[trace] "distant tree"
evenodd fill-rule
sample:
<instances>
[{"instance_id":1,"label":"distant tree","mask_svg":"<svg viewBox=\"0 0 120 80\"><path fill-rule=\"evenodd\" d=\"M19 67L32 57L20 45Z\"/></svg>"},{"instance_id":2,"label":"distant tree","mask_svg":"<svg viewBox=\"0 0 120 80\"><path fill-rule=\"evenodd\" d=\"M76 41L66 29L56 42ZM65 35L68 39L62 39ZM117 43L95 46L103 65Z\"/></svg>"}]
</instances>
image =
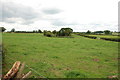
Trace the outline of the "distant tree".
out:
<instances>
[{"instance_id":1,"label":"distant tree","mask_svg":"<svg viewBox=\"0 0 120 80\"><path fill-rule=\"evenodd\" d=\"M35 33L38 33L37 29L36 31L35 29Z\"/></svg>"},{"instance_id":2,"label":"distant tree","mask_svg":"<svg viewBox=\"0 0 120 80\"><path fill-rule=\"evenodd\" d=\"M56 34L58 32L55 30L51 33Z\"/></svg>"},{"instance_id":3,"label":"distant tree","mask_svg":"<svg viewBox=\"0 0 120 80\"><path fill-rule=\"evenodd\" d=\"M3 33L6 29L4 27L0 27L0 33L2 31Z\"/></svg>"},{"instance_id":4,"label":"distant tree","mask_svg":"<svg viewBox=\"0 0 120 80\"><path fill-rule=\"evenodd\" d=\"M45 37L47 30L44 30L43 33Z\"/></svg>"},{"instance_id":5,"label":"distant tree","mask_svg":"<svg viewBox=\"0 0 120 80\"><path fill-rule=\"evenodd\" d=\"M95 31L94 34L99 34L104 33L104 31Z\"/></svg>"},{"instance_id":6,"label":"distant tree","mask_svg":"<svg viewBox=\"0 0 120 80\"><path fill-rule=\"evenodd\" d=\"M61 28L61 29L57 34L57 36L71 36L71 34L73 31L73 29L69 28Z\"/></svg>"},{"instance_id":7,"label":"distant tree","mask_svg":"<svg viewBox=\"0 0 120 80\"><path fill-rule=\"evenodd\" d=\"M39 28L38 33L42 33L42 32Z\"/></svg>"},{"instance_id":8,"label":"distant tree","mask_svg":"<svg viewBox=\"0 0 120 80\"><path fill-rule=\"evenodd\" d=\"M106 30L103 32L107 35L111 33L109 30Z\"/></svg>"},{"instance_id":9,"label":"distant tree","mask_svg":"<svg viewBox=\"0 0 120 80\"><path fill-rule=\"evenodd\" d=\"M33 33L37 33L37 30L33 30Z\"/></svg>"},{"instance_id":10,"label":"distant tree","mask_svg":"<svg viewBox=\"0 0 120 80\"><path fill-rule=\"evenodd\" d=\"M51 31L44 30L44 36L51 37L55 36L54 35Z\"/></svg>"},{"instance_id":11,"label":"distant tree","mask_svg":"<svg viewBox=\"0 0 120 80\"><path fill-rule=\"evenodd\" d=\"M89 30L85 33L87 34L91 34L91 31Z\"/></svg>"},{"instance_id":12,"label":"distant tree","mask_svg":"<svg viewBox=\"0 0 120 80\"><path fill-rule=\"evenodd\" d=\"M12 28L10 32L15 32L15 31L14 27L13 30Z\"/></svg>"}]
</instances>

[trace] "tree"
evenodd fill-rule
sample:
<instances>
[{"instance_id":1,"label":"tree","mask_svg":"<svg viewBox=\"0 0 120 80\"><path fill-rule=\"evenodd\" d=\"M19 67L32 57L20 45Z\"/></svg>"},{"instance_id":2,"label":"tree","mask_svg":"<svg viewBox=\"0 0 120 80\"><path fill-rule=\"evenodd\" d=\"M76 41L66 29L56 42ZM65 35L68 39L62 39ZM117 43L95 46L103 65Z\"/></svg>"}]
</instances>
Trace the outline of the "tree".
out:
<instances>
[{"instance_id":1,"label":"tree","mask_svg":"<svg viewBox=\"0 0 120 80\"><path fill-rule=\"evenodd\" d=\"M91 34L91 31L89 30L85 33L87 34Z\"/></svg>"},{"instance_id":2,"label":"tree","mask_svg":"<svg viewBox=\"0 0 120 80\"><path fill-rule=\"evenodd\" d=\"M51 37L55 36L54 35L51 31L44 30L44 36Z\"/></svg>"},{"instance_id":3,"label":"tree","mask_svg":"<svg viewBox=\"0 0 120 80\"><path fill-rule=\"evenodd\" d=\"M15 32L15 31L14 27L13 30L12 28L10 32Z\"/></svg>"},{"instance_id":4,"label":"tree","mask_svg":"<svg viewBox=\"0 0 120 80\"><path fill-rule=\"evenodd\" d=\"M105 30L104 32L106 35L110 34L110 31L109 30Z\"/></svg>"},{"instance_id":5,"label":"tree","mask_svg":"<svg viewBox=\"0 0 120 80\"><path fill-rule=\"evenodd\" d=\"M37 33L37 30L33 30L33 33Z\"/></svg>"},{"instance_id":6,"label":"tree","mask_svg":"<svg viewBox=\"0 0 120 80\"><path fill-rule=\"evenodd\" d=\"M45 37L46 35L47 30L45 30L43 31L44 35Z\"/></svg>"},{"instance_id":7,"label":"tree","mask_svg":"<svg viewBox=\"0 0 120 80\"><path fill-rule=\"evenodd\" d=\"M42 33L42 32L39 28L38 33Z\"/></svg>"},{"instance_id":8,"label":"tree","mask_svg":"<svg viewBox=\"0 0 120 80\"><path fill-rule=\"evenodd\" d=\"M56 34L58 32L55 30L51 33Z\"/></svg>"},{"instance_id":9,"label":"tree","mask_svg":"<svg viewBox=\"0 0 120 80\"><path fill-rule=\"evenodd\" d=\"M96 31L93 33L97 34L101 34L105 32L103 31Z\"/></svg>"},{"instance_id":10,"label":"tree","mask_svg":"<svg viewBox=\"0 0 120 80\"><path fill-rule=\"evenodd\" d=\"M6 29L4 27L0 27L0 33L2 31L3 33Z\"/></svg>"},{"instance_id":11,"label":"tree","mask_svg":"<svg viewBox=\"0 0 120 80\"><path fill-rule=\"evenodd\" d=\"M73 31L73 29L69 28L61 28L61 29L57 34L57 36L71 36L71 34Z\"/></svg>"}]
</instances>

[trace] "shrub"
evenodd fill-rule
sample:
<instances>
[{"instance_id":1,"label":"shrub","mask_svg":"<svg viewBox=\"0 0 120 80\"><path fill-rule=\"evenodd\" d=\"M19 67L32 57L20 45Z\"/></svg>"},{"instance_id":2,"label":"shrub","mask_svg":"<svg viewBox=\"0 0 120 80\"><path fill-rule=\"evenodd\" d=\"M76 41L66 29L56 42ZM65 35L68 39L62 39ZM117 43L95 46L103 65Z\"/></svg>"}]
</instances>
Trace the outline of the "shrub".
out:
<instances>
[{"instance_id":1,"label":"shrub","mask_svg":"<svg viewBox=\"0 0 120 80\"><path fill-rule=\"evenodd\" d=\"M74 31L70 28L62 28L61 30L57 32L55 29L53 32L45 30L44 30L43 34L44 32L44 36L53 37L57 36L62 37L72 36L71 35L71 33Z\"/></svg>"},{"instance_id":2,"label":"shrub","mask_svg":"<svg viewBox=\"0 0 120 80\"><path fill-rule=\"evenodd\" d=\"M90 36L84 36L92 39L96 39L98 37Z\"/></svg>"},{"instance_id":3,"label":"shrub","mask_svg":"<svg viewBox=\"0 0 120 80\"><path fill-rule=\"evenodd\" d=\"M51 31L46 31L45 29L44 34L44 36L51 37L55 36L54 35Z\"/></svg>"},{"instance_id":4,"label":"shrub","mask_svg":"<svg viewBox=\"0 0 120 80\"><path fill-rule=\"evenodd\" d=\"M99 38L101 39L111 41L120 42L120 39L118 38Z\"/></svg>"}]
</instances>

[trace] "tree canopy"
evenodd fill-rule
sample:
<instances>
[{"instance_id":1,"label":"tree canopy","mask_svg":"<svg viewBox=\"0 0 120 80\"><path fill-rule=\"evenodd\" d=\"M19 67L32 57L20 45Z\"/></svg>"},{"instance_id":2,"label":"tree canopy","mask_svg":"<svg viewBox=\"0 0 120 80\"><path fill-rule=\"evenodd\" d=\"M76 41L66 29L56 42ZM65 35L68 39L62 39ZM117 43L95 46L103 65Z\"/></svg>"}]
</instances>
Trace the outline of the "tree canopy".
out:
<instances>
[{"instance_id":1,"label":"tree canopy","mask_svg":"<svg viewBox=\"0 0 120 80\"><path fill-rule=\"evenodd\" d=\"M104 32L106 35L110 34L110 31L109 30L105 30Z\"/></svg>"},{"instance_id":2,"label":"tree canopy","mask_svg":"<svg viewBox=\"0 0 120 80\"><path fill-rule=\"evenodd\" d=\"M0 27L0 31L4 32L6 29L4 27Z\"/></svg>"},{"instance_id":3,"label":"tree canopy","mask_svg":"<svg viewBox=\"0 0 120 80\"><path fill-rule=\"evenodd\" d=\"M73 29L69 28L60 28L62 29L58 32L57 36L71 36L71 34L73 31Z\"/></svg>"},{"instance_id":4,"label":"tree canopy","mask_svg":"<svg viewBox=\"0 0 120 80\"><path fill-rule=\"evenodd\" d=\"M89 30L85 33L87 34L91 34L91 31Z\"/></svg>"},{"instance_id":5,"label":"tree canopy","mask_svg":"<svg viewBox=\"0 0 120 80\"><path fill-rule=\"evenodd\" d=\"M15 31L14 27L12 30L11 28L11 32L15 32Z\"/></svg>"},{"instance_id":6,"label":"tree canopy","mask_svg":"<svg viewBox=\"0 0 120 80\"><path fill-rule=\"evenodd\" d=\"M39 29L38 28L38 33L42 33L43 32Z\"/></svg>"}]
</instances>

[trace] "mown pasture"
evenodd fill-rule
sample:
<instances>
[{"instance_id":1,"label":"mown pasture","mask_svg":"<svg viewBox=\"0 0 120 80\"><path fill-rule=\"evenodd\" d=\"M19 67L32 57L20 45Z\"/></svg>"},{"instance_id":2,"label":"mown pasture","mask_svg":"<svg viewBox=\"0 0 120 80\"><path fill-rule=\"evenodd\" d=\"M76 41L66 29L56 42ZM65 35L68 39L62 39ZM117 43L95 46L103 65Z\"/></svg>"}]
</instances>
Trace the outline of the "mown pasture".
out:
<instances>
[{"instance_id":1,"label":"mown pasture","mask_svg":"<svg viewBox=\"0 0 120 80\"><path fill-rule=\"evenodd\" d=\"M24 62L30 67L36 70L40 75L44 75L45 77L52 78L105 78L112 75L118 75L118 42L106 41L104 40L92 39L76 35L71 35L75 38L66 38L50 37L46 37L42 35L44 34L34 33L3 33L3 43L5 51L5 55L4 64L3 68L4 74L9 70L14 62L15 59L15 61L18 60ZM41 77L33 71L32 72L32 76L30 77ZM26 67L25 72L29 71L29 68L27 68ZM9 59L12 58L13 60Z\"/></svg>"}]
</instances>

